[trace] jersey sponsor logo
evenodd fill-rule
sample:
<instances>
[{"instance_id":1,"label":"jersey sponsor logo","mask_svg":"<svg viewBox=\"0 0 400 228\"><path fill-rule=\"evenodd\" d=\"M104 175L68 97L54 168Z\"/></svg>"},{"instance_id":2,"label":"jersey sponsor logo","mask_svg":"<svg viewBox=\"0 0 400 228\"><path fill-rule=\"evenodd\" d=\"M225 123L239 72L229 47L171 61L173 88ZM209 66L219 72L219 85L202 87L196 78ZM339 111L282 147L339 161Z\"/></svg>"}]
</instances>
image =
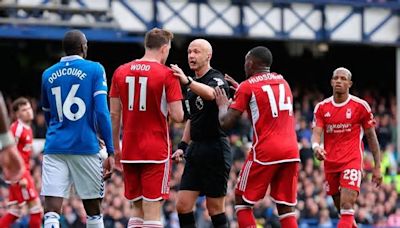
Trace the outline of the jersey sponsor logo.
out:
<instances>
[{"instance_id":1,"label":"jersey sponsor logo","mask_svg":"<svg viewBox=\"0 0 400 228\"><path fill-rule=\"evenodd\" d=\"M352 113L350 108L348 108L346 112L346 119L351 119Z\"/></svg>"},{"instance_id":2,"label":"jersey sponsor logo","mask_svg":"<svg viewBox=\"0 0 400 228\"><path fill-rule=\"evenodd\" d=\"M328 118L332 116L331 115L330 112L328 112L324 114L324 117Z\"/></svg>"},{"instance_id":3,"label":"jersey sponsor logo","mask_svg":"<svg viewBox=\"0 0 400 228\"><path fill-rule=\"evenodd\" d=\"M222 79L218 78L213 78L213 80L214 80L217 82L217 86L221 86L225 84L224 83Z\"/></svg>"},{"instance_id":4,"label":"jersey sponsor logo","mask_svg":"<svg viewBox=\"0 0 400 228\"><path fill-rule=\"evenodd\" d=\"M326 133L336 133L351 132L352 123L340 123L338 124L327 124L326 127Z\"/></svg>"},{"instance_id":5,"label":"jersey sponsor logo","mask_svg":"<svg viewBox=\"0 0 400 228\"><path fill-rule=\"evenodd\" d=\"M201 97L199 96L197 96L195 103L195 104L198 109L198 110L202 110L204 106L204 103Z\"/></svg>"}]
</instances>

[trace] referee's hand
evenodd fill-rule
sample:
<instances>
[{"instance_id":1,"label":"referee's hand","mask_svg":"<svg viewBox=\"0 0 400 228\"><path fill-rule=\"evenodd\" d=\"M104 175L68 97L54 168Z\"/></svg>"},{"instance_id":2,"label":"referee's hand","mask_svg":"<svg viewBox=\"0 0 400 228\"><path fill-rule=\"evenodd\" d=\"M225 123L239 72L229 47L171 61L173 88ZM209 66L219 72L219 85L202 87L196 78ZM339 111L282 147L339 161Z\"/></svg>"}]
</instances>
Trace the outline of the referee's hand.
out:
<instances>
[{"instance_id":1,"label":"referee's hand","mask_svg":"<svg viewBox=\"0 0 400 228\"><path fill-rule=\"evenodd\" d=\"M184 160L184 151L182 149L178 149L173 153L172 158L174 161L179 163L180 162Z\"/></svg>"}]
</instances>

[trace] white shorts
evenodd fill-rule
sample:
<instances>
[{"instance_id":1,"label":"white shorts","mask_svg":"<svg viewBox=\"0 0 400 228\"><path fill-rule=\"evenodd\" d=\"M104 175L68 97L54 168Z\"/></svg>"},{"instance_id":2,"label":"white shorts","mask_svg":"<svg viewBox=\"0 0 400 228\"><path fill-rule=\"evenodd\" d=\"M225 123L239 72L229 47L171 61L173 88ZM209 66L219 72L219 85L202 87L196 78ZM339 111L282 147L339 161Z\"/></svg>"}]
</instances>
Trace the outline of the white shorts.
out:
<instances>
[{"instance_id":1,"label":"white shorts","mask_svg":"<svg viewBox=\"0 0 400 228\"><path fill-rule=\"evenodd\" d=\"M76 155L54 154L47 154L43 156L42 177L42 183L41 196L50 196L68 198L70 193L72 184L74 184L77 194L82 199L95 199L104 197L104 188L103 175L102 160L99 154L89 155Z\"/></svg>"}]
</instances>

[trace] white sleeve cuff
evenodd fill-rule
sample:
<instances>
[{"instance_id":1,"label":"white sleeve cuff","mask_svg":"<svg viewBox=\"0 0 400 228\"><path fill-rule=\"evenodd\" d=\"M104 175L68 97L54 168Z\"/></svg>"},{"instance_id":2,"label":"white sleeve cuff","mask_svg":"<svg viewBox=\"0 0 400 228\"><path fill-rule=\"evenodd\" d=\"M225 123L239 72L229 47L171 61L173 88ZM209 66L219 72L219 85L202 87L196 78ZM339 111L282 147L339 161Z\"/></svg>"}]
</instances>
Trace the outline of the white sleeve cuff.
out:
<instances>
[{"instance_id":1,"label":"white sleeve cuff","mask_svg":"<svg viewBox=\"0 0 400 228\"><path fill-rule=\"evenodd\" d=\"M98 95L103 94L107 95L107 91L99 90L101 91L98 91L94 92L93 97L97 96Z\"/></svg>"}]
</instances>

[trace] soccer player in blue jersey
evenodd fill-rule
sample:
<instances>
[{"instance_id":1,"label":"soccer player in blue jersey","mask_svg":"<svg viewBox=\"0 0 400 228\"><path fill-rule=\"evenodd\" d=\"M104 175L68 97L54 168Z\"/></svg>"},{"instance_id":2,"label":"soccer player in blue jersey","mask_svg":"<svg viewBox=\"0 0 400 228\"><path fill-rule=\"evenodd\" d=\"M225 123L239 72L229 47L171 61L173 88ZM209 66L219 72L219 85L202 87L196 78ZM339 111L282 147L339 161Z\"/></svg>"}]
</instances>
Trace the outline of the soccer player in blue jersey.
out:
<instances>
[{"instance_id":1,"label":"soccer player in blue jersey","mask_svg":"<svg viewBox=\"0 0 400 228\"><path fill-rule=\"evenodd\" d=\"M104 185L103 180L110 176L114 167L112 136L110 116L107 104L107 87L106 78L103 66L97 62L85 60L87 53L87 41L85 35L78 30L71 30L66 33L63 40L63 46L66 56L61 58L59 62L45 70L42 77L42 104L48 126L44 151L42 177L42 188L41 195L45 196L45 215L44 228L59 228L59 221L63 199L69 197L70 188L73 183L77 193L82 200L87 214L87 228L96 227L100 228L104 227L103 220L100 210L100 204L104 194ZM103 139L109 156L104 162L103 170L102 160L99 154L99 142L97 134Z\"/></svg>"}]
</instances>

